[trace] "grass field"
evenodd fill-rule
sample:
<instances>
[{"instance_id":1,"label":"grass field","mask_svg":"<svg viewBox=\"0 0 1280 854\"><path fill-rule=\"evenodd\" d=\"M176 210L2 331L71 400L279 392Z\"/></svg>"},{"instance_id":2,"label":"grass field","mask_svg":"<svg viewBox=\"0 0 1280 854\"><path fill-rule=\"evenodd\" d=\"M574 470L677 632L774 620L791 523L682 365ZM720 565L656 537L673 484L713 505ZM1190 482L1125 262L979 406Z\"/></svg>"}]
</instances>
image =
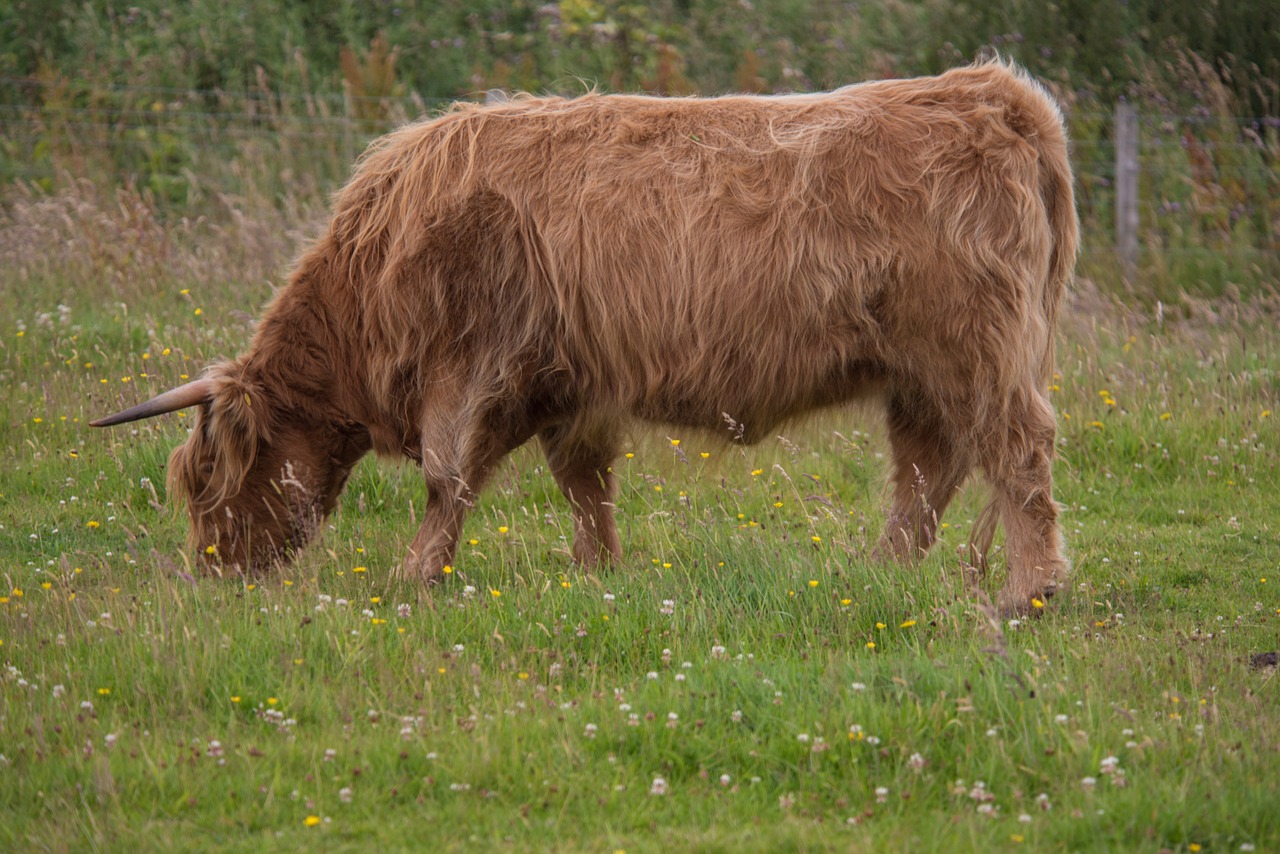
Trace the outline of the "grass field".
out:
<instances>
[{"instance_id":1,"label":"grass field","mask_svg":"<svg viewBox=\"0 0 1280 854\"><path fill-rule=\"evenodd\" d=\"M868 556L883 519L886 442L875 410L833 411L750 449L656 428L638 432L620 464L619 517L627 560L609 572L583 574L568 561L569 512L536 453L523 450L502 468L468 523L453 577L429 594L390 577L412 535L425 493L412 468L370 459L360 465L325 535L292 566L267 579L192 577L185 519L164 502L164 461L185 433L182 415L96 432L86 421L171 386L244 345L252 316L301 243L282 221L162 222L134 197L101 198L86 189L12 203L0 231L0 573L0 848L7 850L762 850L1278 850L1280 841L1280 693L1274 668L1253 667L1252 656L1280 649L1279 305L1263 300L1124 309L1080 283L1064 324L1053 388L1061 436L1056 483L1075 574L1041 616L1019 623L993 619L986 598L1003 582L1001 560L975 587L956 554L985 496L976 482L948 514L941 544L915 567L881 566Z\"/></svg>"}]
</instances>

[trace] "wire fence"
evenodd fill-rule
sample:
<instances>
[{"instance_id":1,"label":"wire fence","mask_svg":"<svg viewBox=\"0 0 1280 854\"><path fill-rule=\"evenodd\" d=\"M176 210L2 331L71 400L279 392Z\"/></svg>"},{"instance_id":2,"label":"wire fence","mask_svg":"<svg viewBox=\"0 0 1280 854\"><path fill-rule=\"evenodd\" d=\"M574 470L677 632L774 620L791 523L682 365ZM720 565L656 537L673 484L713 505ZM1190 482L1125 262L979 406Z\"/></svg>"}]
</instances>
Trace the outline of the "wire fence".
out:
<instances>
[{"instance_id":1,"label":"wire fence","mask_svg":"<svg viewBox=\"0 0 1280 854\"><path fill-rule=\"evenodd\" d=\"M138 187L155 195L159 203L180 208L210 194L266 193L269 199L308 192L327 196L349 173L351 165L370 140L395 126L445 109L450 100L417 97L361 97L340 93L197 90L144 86L103 87L64 81L56 84L0 77L0 182L20 181L51 189L65 175ZM1139 242L1143 256L1173 259L1195 276L1276 280L1280 267L1280 119L1207 114L1173 114L1153 109L1139 114L1136 153ZM1117 252L1117 163L1121 162L1113 113L1080 112L1068 115L1079 210L1088 249L1103 259Z\"/></svg>"}]
</instances>

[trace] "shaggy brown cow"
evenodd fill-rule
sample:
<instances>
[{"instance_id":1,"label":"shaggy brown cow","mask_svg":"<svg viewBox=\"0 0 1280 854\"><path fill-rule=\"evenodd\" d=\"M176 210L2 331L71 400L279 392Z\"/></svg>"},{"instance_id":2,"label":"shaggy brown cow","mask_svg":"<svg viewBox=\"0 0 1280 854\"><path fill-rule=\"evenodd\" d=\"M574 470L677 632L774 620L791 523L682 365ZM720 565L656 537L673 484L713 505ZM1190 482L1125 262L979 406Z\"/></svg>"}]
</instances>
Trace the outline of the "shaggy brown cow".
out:
<instances>
[{"instance_id":1,"label":"shaggy brown cow","mask_svg":"<svg viewBox=\"0 0 1280 854\"><path fill-rule=\"evenodd\" d=\"M632 419L724 431L728 415L752 443L792 416L868 394L884 395L894 459L894 505L878 551L903 558L931 545L942 512L972 468L980 466L994 490L993 513L1004 520L1009 578L1000 600L1007 611L1025 610L1067 573L1050 485L1056 420L1044 391L1052 360L1055 318L1077 251L1077 225L1062 117L1050 97L1019 71L997 62L953 70L938 77L865 83L828 94L677 99L592 94L572 99L531 97L493 106L460 105L441 117L401 128L373 144L336 200L332 222L266 311L247 353L154 400L96 423L102 426L201 404L190 438L170 457L169 488L188 502L194 543L247 570L283 558L303 544L334 505L352 467L370 449L420 462L430 497L403 571L429 582L451 561L465 514L496 462L537 435L575 517L574 557L583 564L622 556L611 504L617 481L609 467Z\"/></svg>"}]
</instances>

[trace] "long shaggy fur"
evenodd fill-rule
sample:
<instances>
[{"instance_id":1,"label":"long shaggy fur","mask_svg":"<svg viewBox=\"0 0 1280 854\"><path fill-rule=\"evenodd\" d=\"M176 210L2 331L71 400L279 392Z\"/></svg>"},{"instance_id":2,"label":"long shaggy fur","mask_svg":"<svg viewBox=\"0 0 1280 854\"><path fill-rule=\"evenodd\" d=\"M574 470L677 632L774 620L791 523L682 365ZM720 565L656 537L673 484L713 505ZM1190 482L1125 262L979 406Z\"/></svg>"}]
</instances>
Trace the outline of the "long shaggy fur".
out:
<instances>
[{"instance_id":1,"label":"long shaggy fur","mask_svg":"<svg viewBox=\"0 0 1280 854\"><path fill-rule=\"evenodd\" d=\"M191 504L194 534L246 565L300 544L317 518L330 510L353 463L370 448L420 461L432 496L405 570L432 579L450 559L462 515L497 460L538 435L579 523L574 555L585 562L621 554L610 506L619 433L633 419L724 431L728 415L752 442L793 416L869 393L886 397L895 456L895 499L880 551L903 558L931 544L938 514L974 466L984 469L1006 528L1011 575L1005 605L1016 611L1065 574L1050 481L1054 423L1043 389L1052 364L1055 317L1076 256L1077 227L1062 117L1046 92L1013 67L989 62L931 78L867 83L817 95L670 99L592 94L573 99L528 97L495 106L460 105L444 116L404 127L375 142L335 201L331 227L304 257L265 315L248 353L213 369L220 386L172 463L171 483Z\"/></svg>"}]
</instances>

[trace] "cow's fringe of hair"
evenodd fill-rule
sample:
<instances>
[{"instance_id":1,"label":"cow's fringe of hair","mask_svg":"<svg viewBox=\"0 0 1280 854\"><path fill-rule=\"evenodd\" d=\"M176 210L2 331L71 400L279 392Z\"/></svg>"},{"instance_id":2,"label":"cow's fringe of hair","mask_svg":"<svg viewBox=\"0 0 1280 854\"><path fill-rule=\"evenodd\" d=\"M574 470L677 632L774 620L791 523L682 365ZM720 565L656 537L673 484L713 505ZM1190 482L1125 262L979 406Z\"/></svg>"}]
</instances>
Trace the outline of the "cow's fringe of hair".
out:
<instances>
[{"instance_id":1,"label":"cow's fringe of hair","mask_svg":"<svg viewBox=\"0 0 1280 854\"><path fill-rule=\"evenodd\" d=\"M270 397L249 386L239 374L235 363L219 363L205 373L215 384L208 403L198 408L189 440L174 450L168 464L167 485L171 493L181 496L196 510L221 505L238 494L247 475L255 466L260 445L272 439L271 420L279 406Z\"/></svg>"}]
</instances>

